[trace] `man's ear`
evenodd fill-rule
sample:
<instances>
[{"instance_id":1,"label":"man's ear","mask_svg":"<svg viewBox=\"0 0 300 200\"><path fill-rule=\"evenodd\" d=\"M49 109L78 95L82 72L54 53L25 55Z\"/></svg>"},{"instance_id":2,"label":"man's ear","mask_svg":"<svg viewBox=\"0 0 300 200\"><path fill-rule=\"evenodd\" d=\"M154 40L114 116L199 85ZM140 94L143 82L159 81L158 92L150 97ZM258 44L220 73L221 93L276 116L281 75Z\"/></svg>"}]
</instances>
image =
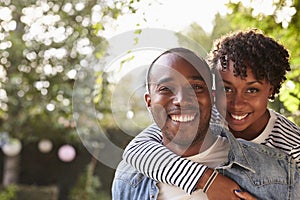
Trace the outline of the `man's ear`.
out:
<instances>
[{"instance_id":1,"label":"man's ear","mask_svg":"<svg viewBox=\"0 0 300 200\"><path fill-rule=\"evenodd\" d=\"M148 109L151 107L151 98L149 93L148 92L144 94L144 98L146 105Z\"/></svg>"},{"instance_id":2,"label":"man's ear","mask_svg":"<svg viewBox=\"0 0 300 200\"><path fill-rule=\"evenodd\" d=\"M216 102L216 90L212 90L211 94L213 102L211 103L215 104Z\"/></svg>"}]
</instances>

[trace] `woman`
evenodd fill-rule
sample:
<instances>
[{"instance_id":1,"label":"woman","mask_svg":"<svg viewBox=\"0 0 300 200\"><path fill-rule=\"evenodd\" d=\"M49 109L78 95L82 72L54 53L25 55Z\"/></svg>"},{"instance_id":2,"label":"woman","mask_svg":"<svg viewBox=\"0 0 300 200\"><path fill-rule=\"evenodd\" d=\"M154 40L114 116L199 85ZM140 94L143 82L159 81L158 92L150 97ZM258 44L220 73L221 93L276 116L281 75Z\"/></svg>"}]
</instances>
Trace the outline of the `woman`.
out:
<instances>
[{"instance_id":1,"label":"woman","mask_svg":"<svg viewBox=\"0 0 300 200\"><path fill-rule=\"evenodd\" d=\"M255 30L242 31L225 36L216 42L213 49L210 54L209 62L216 75L216 106L221 114L219 117L224 116L228 127L235 137L240 138L280 149L294 158L300 168L300 128L285 117L274 111L267 108L268 100L272 100L279 91L281 85L285 79L286 72L290 71L289 58L289 53L285 48L273 39ZM160 182L169 183L180 187L187 192L191 193L196 189L202 189L199 183L207 181L211 170L194 171L190 170L183 171L177 169L184 163L188 167L196 164L183 158L173 157L171 152L160 144L160 131L154 126L150 126L134 139L126 148L123 157L130 164L149 177ZM208 191L208 197L211 199L218 199L226 187L215 179ZM163 161L159 160L160 156L166 153L171 154L173 159ZM247 193L239 192L235 193L241 198L247 199ZM169 163L163 170L156 170L164 163ZM156 153L149 153L157 149L160 150ZM218 196L213 196L213 194L218 194Z\"/></svg>"}]
</instances>

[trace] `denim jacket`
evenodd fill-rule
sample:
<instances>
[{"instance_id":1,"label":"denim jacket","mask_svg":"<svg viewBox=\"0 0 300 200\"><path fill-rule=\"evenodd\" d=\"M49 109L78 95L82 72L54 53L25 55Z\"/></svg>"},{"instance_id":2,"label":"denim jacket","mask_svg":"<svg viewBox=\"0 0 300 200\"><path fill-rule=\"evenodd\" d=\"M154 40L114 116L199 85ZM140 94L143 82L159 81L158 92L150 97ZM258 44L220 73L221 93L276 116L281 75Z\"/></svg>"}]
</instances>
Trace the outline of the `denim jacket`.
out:
<instances>
[{"instance_id":1,"label":"denim jacket","mask_svg":"<svg viewBox=\"0 0 300 200\"><path fill-rule=\"evenodd\" d=\"M228 155L228 162L225 164L217 168L219 172L237 182L239 186L250 193L258 199L273 200L300 200L300 174L297 166L293 159L277 149L235 138L231 133L221 127L213 124L210 128L213 134L227 137L231 145ZM131 166L123 161L121 161L116 171L112 187L112 196L113 200L148 200L157 199L158 192L157 182L147 177L140 173Z\"/></svg>"}]
</instances>

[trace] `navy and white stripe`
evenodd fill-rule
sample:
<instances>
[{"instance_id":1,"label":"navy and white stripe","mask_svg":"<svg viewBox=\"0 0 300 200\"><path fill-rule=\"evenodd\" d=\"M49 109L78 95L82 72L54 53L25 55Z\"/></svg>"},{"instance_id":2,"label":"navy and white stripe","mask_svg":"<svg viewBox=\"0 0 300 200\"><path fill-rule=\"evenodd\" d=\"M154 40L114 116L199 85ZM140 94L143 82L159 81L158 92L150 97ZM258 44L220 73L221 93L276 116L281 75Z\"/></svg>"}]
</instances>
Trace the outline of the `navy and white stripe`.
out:
<instances>
[{"instance_id":1,"label":"navy and white stripe","mask_svg":"<svg viewBox=\"0 0 300 200\"><path fill-rule=\"evenodd\" d=\"M191 195L198 181L204 173L207 168L206 166L191 161L183 158L173 153L164 146L157 144L162 142L162 136L160 130L156 125L152 125L147 128L140 134L132 140L126 148L123 155L124 160L129 163L139 171L144 174L156 181L178 186Z\"/></svg>"},{"instance_id":2,"label":"navy and white stripe","mask_svg":"<svg viewBox=\"0 0 300 200\"><path fill-rule=\"evenodd\" d=\"M276 120L273 128L267 139L262 144L279 149L293 157L296 161L299 168L300 168L300 129L296 124L292 122L284 116L280 114L275 112L276 116Z\"/></svg>"},{"instance_id":3,"label":"navy and white stripe","mask_svg":"<svg viewBox=\"0 0 300 200\"><path fill-rule=\"evenodd\" d=\"M142 173L159 182L171 184L179 187L188 193L191 194L196 186L199 179L200 179L207 167L203 165L186 159L176 155L162 145L162 136L160 130L155 124L146 129L134 139L130 143L126 148L123 156L126 162L130 164ZM262 144L272 147L280 149L293 157L296 161L300 169L300 129L297 125L278 113L276 113L276 120L270 134ZM214 118L219 119L215 112Z\"/></svg>"}]
</instances>

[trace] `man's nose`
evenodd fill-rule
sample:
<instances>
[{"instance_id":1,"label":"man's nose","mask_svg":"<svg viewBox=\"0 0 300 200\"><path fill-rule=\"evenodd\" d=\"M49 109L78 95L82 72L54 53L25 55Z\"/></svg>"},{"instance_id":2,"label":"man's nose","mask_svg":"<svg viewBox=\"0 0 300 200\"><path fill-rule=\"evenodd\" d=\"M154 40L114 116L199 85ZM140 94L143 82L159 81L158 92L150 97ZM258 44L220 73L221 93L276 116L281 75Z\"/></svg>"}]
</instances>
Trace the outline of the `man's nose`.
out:
<instances>
[{"instance_id":1,"label":"man's nose","mask_svg":"<svg viewBox=\"0 0 300 200\"><path fill-rule=\"evenodd\" d=\"M177 91L174 95L173 104L180 106L186 105L187 104L191 104L194 100L195 102L196 97L195 92L190 90L191 89L181 89Z\"/></svg>"}]
</instances>

